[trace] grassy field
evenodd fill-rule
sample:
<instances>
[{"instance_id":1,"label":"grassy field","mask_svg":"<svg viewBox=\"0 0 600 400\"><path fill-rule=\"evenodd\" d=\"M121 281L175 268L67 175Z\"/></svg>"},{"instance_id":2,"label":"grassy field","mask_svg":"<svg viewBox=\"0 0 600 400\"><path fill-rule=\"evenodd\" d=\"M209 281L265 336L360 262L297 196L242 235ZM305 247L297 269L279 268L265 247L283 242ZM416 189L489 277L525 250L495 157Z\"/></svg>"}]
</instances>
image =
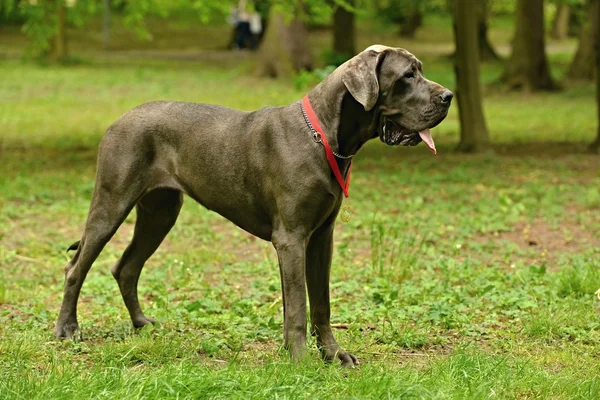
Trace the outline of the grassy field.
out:
<instances>
[{"instance_id":1,"label":"grassy field","mask_svg":"<svg viewBox=\"0 0 600 400\"><path fill-rule=\"evenodd\" d=\"M313 361L300 365L291 364L282 346L282 308L277 260L271 245L254 238L187 198L176 226L145 269L140 284L144 310L160 324L134 332L110 270L130 240L135 216L130 216L93 267L84 286L79 307L79 320L85 340L54 342L52 328L60 306L66 248L80 236L94 184L96 146L104 130L126 110L147 100L170 99L216 103L247 110L299 100L307 89L250 76L254 57L244 54L215 56L195 53L191 59L167 59L154 53L137 57L96 54L75 67L44 67L9 59L0 63L0 360L0 399L134 398L522 398L600 398L600 334L599 301L594 294L600 284L600 158L582 153L595 131L593 85L570 85L561 93L532 95L508 93L497 87L486 87L485 111L496 155L463 155L452 152L459 138L456 106L446 121L433 131L440 153L433 157L424 146L391 149L374 140L356 157L349 203L354 215L350 223L337 223L332 283L333 318L339 343L359 356L362 366L348 371L319 361L312 337L308 342ZM449 46L432 26L433 40L422 55L416 42L402 42L382 31L380 42L407 47L424 60L427 77L453 88L452 66L442 55ZM570 57L560 45L551 52L552 68L559 77ZM492 83L501 72L501 65L484 65L483 82ZM508 35L494 33L501 43Z\"/></svg>"}]
</instances>

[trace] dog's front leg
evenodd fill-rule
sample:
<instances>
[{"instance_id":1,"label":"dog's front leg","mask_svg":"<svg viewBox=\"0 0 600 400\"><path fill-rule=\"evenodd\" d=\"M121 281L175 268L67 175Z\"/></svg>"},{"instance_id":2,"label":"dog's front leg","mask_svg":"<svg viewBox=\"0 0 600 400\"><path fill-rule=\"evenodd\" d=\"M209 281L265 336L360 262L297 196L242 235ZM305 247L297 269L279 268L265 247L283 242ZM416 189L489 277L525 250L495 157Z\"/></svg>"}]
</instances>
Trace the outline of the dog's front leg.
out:
<instances>
[{"instance_id":1,"label":"dog's front leg","mask_svg":"<svg viewBox=\"0 0 600 400\"><path fill-rule=\"evenodd\" d=\"M330 323L330 305L329 282L331 261L332 257L334 222L327 222L314 232L310 239L307 249L306 272L308 291L310 303L310 312L312 331L317 336L317 344L324 359L329 362L339 359L344 367L351 368L359 363L356 357L340 348L334 337Z\"/></svg>"},{"instance_id":2,"label":"dog's front leg","mask_svg":"<svg viewBox=\"0 0 600 400\"><path fill-rule=\"evenodd\" d=\"M306 235L298 232L281 231L273 234L272 242L277 252L279 262L281 279L284 311L284 335L285 345L289 350L293 359L298 360L303 357L306 352L306 330L307 326L306 309L306 285L305 277L306 245L307 241Z\"/></svg>"}]
</instances>

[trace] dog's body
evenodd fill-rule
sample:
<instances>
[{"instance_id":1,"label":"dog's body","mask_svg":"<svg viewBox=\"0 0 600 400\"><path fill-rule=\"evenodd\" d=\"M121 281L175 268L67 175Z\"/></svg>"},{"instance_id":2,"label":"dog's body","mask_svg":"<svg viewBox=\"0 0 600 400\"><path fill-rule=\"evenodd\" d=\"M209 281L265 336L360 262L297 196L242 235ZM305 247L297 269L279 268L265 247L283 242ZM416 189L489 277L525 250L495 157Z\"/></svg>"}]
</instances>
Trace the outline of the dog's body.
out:
<instances>
[{"instance_id":1,"label":"dog's body","mask_svg":"<svg viewBox=\"0 0 600 400\"><path fill-rule=\"evenodd\" d=\"M343 195L327 161L323 146L312 139L312 133L303 116L299 101L283 107L269 107L253 112L243 112L213 105L177 102L151 102L138 107L125 114L108 129L99 146L96 185L84 233L73 258L67 265L63 303L56 327L56 337L72 337L77 328L76 306L82 283L93 262L133 207L137 205L137 219L132 242L112 271L117 281L134 325L140 327L153 322L143 314L138 301L137 284L144 263L153 254L177 219L184 193L252 234L272 242L278 253L284 302L284 337L293 357L298 358L306 349L306 288L309 296L311 324L324 357L328 360L339 359L347 367L358 363L354 356L340 349L333 336L330 325L329 282L333 228ZM453 94L440 86L423 78L420 72L420 62L405 50L372 46L339 68L308 95L332 148L342 154L353 154L368 140L378 136L387 144L415 145L423 138L430 149L433 145L427 129L439 123L446 115ZM338 163L343 174L348 172L349 160L340 159Z\"/></svg>"}]
</instances>

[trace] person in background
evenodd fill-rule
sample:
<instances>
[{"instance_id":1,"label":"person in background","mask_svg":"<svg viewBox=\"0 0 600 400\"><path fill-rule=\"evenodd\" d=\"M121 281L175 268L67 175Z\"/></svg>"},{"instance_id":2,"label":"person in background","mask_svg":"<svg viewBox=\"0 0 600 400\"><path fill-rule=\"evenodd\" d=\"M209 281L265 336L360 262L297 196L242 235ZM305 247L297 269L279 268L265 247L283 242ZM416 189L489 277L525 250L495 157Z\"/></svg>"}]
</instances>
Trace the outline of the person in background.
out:
<instances>
[{"instance_id":1,"label":"person in background","mask_svg":"<svg viewBox=\"0 0 600 400\"><path fill-rule=\"evenodd\" d=\"M262 20L260 14L254 10L249 17L250 31L252 35L252 49L256 49L258 47L259 41L260 36L263 30Z\"/></svg>"},{"instance_id":2,"label":"person in background","mask_svg":"<svg viewBox=\"0 0 600 400\"><path fill-rule=\"evenodd\" d=\"M262 23L260 15L255 11L253 6L248 4L246 0L240 0L237 7L232 8L229 18L229 22L234 26L234 30L233 47L236 49L256 49L258 46L258 38L262 31Z\"/></svg>"}]
</instances>

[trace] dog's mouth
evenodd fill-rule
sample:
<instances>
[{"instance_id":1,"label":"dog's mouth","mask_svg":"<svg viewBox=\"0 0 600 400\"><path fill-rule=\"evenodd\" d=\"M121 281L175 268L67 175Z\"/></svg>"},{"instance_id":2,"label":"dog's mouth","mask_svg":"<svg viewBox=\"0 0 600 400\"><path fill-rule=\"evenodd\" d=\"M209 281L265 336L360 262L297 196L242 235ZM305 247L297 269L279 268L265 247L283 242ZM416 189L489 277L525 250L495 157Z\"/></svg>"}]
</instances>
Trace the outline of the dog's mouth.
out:
<instances>
[{"instance_id":1,"label":"dog's mouth","mask_svg":"<svg viewBox=\"0 0 600 400\"><path fill-rule=\"evenodd\" d=\"M390 119L384 116L383 125L380 134L380 140L386 144L392 146L400 145L407 146L414 146L420 143L421 141L425 143L428 149L435 154L437 153L433 139L430 132L429 128L418 131L413 131L394 122ZM441 120L433 125L434 126L441 122Z\"/></svg>"}]
</instances>

